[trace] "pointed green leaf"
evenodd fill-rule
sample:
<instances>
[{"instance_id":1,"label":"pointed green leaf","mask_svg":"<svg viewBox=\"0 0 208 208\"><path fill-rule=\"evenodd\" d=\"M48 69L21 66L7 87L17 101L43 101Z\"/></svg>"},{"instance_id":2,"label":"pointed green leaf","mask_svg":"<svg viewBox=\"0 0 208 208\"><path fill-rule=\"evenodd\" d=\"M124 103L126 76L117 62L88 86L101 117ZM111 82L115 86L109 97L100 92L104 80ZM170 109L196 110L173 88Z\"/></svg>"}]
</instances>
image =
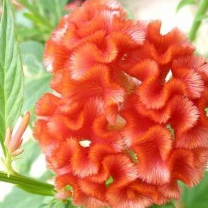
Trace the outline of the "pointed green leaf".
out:
<instances>
[{"instance_id":1,"label":"pointed green leaf","mask_svg":"<svg viewBox=\"0 0 208 208\"><path fill-rule=\"evenodd\" d=\"M14 20L9 0L3 0L3 11L0 26L0 86L0 139L2 146L4 139L5 135L6 127L13 127L16 121L19 116L22 106L23 100L23 90L24 86L23 79L23 73L20 52L18 44L15 35Z\"/></svg>"},{"instance_id":2,"label":"pointed green leaf","mask_svg":"<svg viewBox=\"0 0 208 208\"><path fill-rule=\"evenodd\" d=\"M195 4L196 6L197 2L196 0L181 0L177 6L176 10L177 12L184 7L188 5Z\"/></svg>"}]
</instances>

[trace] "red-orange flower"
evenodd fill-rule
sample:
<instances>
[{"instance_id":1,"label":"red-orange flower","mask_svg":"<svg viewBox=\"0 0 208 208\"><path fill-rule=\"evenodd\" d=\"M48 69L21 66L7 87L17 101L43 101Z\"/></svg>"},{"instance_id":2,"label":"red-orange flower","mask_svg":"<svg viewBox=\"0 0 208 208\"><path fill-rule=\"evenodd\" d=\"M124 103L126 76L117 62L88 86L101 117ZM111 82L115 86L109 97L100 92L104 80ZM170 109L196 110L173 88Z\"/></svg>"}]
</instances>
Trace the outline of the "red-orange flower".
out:
<instances>
[{"instance_id":1,"label":"red-orange flower","mask_svg":"<svg viewBox=\"0 0 208 208\"><path fill-rule=\"evenodd\" d=\"M182 33L177 28L165 35L161 35L160 31L161 23L157 21L146 24L127 19L127 15L118 2L111 0L89 0L71 14L62 18L58 26L47 43L45 53L45 66L53 75L51 86L55 93L46 93L37 103L36 112L38 119L35 126L35 135L45 155L49 166L56 174L57 197L62 198L72 197L74 205L92 208L97 208L109 206L113 208L146 207L156 204L160 205L166 203L171 199L178 199L180 195L180 188L177 183L178 179L188 186L196 185L202 178L207 159L208 145L208 120L205 113L205 109L208 105L208 65L202 57L194 55L194 48Z\"/></svg>"}]
</instances>

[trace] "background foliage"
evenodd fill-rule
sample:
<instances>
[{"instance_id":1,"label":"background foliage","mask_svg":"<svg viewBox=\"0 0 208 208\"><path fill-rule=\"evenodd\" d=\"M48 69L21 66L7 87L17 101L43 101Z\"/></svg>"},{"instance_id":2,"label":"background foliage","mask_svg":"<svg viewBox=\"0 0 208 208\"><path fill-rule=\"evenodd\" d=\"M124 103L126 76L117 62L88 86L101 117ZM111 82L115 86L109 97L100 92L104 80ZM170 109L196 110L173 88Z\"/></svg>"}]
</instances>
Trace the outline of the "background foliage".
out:
<instances>
[{"instance_id":1,"label":"background foliage","mask_svg":"<svg viewBox=\"0 0 208 208\"><path fill-rule=\"evenodd\" d=\"M15 18L16 28L16 32L14 29L14 20L11 11L8 9L6 17L2 17L1 23L0 38L0 97L5 99L0 99L0 124L13 125L19 115L27 110L32 111L31 127L35 119L34 111L34 107L37 100L41 95L50 90L49 87L51 75L45 71L42 61L45 41L49 38L50 34L57 24L60 18L66 13L65 5L70 2L66 0L17 0L23 6L19 7L12 6ZM70 201L64 202L58 201L51 197L47 197L29 194L17 188L13 188L11 192L6 196L3 202L0 202L0 208L52 208L72 208ZM171 208L175 207L182 208L208 208L208 174L206 171L204 179L199 185L191 189L183 186L182 197L180 201L162 206L160 208ZM21 159L16 162L15 166L19 173L30 176L32 166L40 155L40 151L38 146L31 136L29 140L24 145L25 151L21 157ZM200 6L199 1L193 0L183 0L178 4L177 11L188 5ZM206 13L199 13L194 20L195 24L199 26L208 17ZM53 175L48 169L38 178L43 181L51 179ZM0 132L5 132L5 125L0 125ZM23 96L18 96L23 93L23 85L25 86L24 95L24 103ZM0 135L0 140L3 144L3 135ZM19 47L16 38L16 35L19 42ZM0 186L0 192L4 191ZM159 206L153 206L150 208L156 208ZM24 73L24 82L22 69ZM22 58L21 61L20 54Z\"/></svg>"}]
</instances>

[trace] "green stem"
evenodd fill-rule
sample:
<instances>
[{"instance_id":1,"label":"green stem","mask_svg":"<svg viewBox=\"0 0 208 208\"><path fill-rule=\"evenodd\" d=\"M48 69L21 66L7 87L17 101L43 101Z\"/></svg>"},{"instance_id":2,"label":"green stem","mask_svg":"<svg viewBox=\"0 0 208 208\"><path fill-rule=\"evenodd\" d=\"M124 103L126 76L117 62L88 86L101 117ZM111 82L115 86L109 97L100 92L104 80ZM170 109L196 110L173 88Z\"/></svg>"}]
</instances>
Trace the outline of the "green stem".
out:
<instances>
[{"instance_id":1,"label":"green stem","mask_svg":"<svg viewBox=\"0 0 208 208\"><path fill-rule=\"evenodd\" d=\"M194 41L196 37L197 32L200 26L202 21L198 20L198 17L204 15L206 12L208 8L208 0L201 0L199 4L199 7L194 19L191 29L189 33L189 39L192 41Z\"/></svg>"},{"instance_id":2,"label":"green stem","mask_svg":"<svg viewBox=\"0 0 208 208\"><path fill-rule=\"evenodd\" d=\"M6 158L6 149L4 143L4 141L0 140L0 144L4 155Z\"/></svg>"},{"instance_id":3,"label":"green stem","mask_svg":"<svg viewBox=\"0 0 208 208\"><path fill-rule=\"evenodd\" d=\"M54 187L53 185L42 182L39 181L25 176L23 176L17 173L13 173L15 174L13 175L8 176L7 173L0 171L0 181L17 185L20 188L30 193L49 196L54 196L55 192Z\"/></svg>"}]
</instances>

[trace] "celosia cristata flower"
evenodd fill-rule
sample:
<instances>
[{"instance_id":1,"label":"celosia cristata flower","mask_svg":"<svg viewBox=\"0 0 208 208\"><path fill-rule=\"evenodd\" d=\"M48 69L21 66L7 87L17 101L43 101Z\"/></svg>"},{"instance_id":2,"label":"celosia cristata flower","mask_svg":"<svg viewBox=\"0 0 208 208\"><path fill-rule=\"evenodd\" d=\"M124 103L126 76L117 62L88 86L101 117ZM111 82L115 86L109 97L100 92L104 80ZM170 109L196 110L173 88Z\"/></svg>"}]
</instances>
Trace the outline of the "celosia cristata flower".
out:
<instances>
[{"instance_id":1,"label":"celosia cristata flower","mask_svg":"<svg viewBox=\"0 0 208 208\"><path fill-rule=\"evenodd\" d=\"M146 24L127 19L127 15L117 2L113 0L89 0L70 15L63 17L58 26L47 43L45 53L45 67L54 74L51 84L54 94L46 93L37 103L36 112L39 118L35 126L35 135L45 155L49 166L56 174L57 197L62 198L72 197L74 205L96 208L109 206L113 208L143 208L156 204L160 205L166 203L171 199L178 199L180 195L180 189L177 182L181 181L188 186L196 185L202 178L207 159L208 131L208 121L204 110L208 105L208 65L202 57L194 55L194 48L179 30L175 29L165 35L160 34L161 23L157 21Z\"/></svg>"}]
</instances>

